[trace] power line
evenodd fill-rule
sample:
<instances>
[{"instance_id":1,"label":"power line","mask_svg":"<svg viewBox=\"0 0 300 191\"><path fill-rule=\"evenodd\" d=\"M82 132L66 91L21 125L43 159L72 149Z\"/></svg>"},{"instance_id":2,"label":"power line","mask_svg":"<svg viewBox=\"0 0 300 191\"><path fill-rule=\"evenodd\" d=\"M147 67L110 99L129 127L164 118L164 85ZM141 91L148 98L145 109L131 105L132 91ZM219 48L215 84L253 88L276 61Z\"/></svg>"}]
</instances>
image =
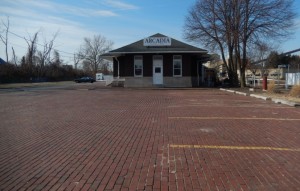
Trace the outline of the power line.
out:
<instances>
[{"instance_id":1,"label":"power line","mask_svg":"<svg viewBox=\"0 0 300 191\"><path fill-rule=\"evenodd\" d=\"M278 55L283 56L288 55L293 53L298 52L300 51L300 47L299 49L297 49L283 53L282 53ZM254 64L259 64L259 63L267 61L269 59L264 59L250 63L252 64L256 65Z\"/></svg>"},{"instance_id":2,"label":"power line","mask_svg":"<svg viewBox=\"0 0 300 191\"><path fill-rule=\"evenodd\" d=\"M25 49L29 48L28 47L22 46L18 44L10 42L7 43L10 45L15 46ZM66 55L60 54L60 57L66 58L73 59L73 57Z\"/></svg>"},{"instance_id":3,"label":"power line","mask_svg":"<svg viewBox=\"0 0 300 191\"><path fill-rule=\"evenodd\" d=\"M25 49L29 48L15 43L9 42L8 41L8 45L11 45L12 47L14 46L24 49ZM60 54L60 58L61 57L68 59L75 59L71 56Z\"/></svg>"},{"instance_id":4,"label":"power line","mask_svg":"<svg viewBox=\"0 0 300 191\"><path fill-rule=\"evenodd\" d=\"M13 35L18 37L27 41L32 41L15 33L10 31L8 31L9 33ZM51 48L54 50L61 53L72 55L74 55L74 53L67 52L65 51L59 50L55 48ZM44 47L46 46L38 43L35 43L40 46Z\"/></svg>"}]
</instances>

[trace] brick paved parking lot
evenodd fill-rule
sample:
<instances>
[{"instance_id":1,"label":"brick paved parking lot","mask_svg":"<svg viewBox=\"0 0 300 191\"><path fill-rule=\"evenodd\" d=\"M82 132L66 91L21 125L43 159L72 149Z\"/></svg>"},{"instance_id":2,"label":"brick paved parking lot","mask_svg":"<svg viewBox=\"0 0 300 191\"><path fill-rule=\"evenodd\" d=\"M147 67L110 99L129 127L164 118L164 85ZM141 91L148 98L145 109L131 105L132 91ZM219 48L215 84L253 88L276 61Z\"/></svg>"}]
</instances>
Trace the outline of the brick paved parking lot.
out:
<instances>
[{"instance_id":1,"label":"brick paved parking lot","mask_svg":"<svg viewBox=\"0 0 300 191\"><path fill-rule=\"evenodd\" d=\"M75 86L71 88L57 89L33 89L26 91L0 91L0 190L254 190L300 190L300 108L288 107L253 98L236 95L211 89L170 90L95 88L88 90Z\"/></svg>"}]
</instances>

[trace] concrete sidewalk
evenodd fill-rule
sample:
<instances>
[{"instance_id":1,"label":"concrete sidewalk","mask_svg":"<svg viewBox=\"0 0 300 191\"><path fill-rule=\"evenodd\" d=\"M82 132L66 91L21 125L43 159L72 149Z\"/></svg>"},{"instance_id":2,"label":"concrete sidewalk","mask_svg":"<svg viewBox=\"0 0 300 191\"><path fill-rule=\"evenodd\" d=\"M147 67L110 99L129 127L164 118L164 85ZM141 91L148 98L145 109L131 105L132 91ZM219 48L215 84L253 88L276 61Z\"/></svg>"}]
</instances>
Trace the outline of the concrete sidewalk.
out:
<instances>
[{"instance_id":1,"label":"concrete sidewalk","mask_svg":"<svg viewBox=\"0 0 300 191\"><path fill-rule=\"evenodd\" d=\"M220 88L221 91L226 91L234 94L238 94L240 95L254 97L260 99L267 100L275 102L273 103L288 105L294 107L300 106L300 99L298 98L286 96L278 94L269 94L258 92L253 92L251 93L247 91L244 90L246 89L236 90Z\"/></svg>"},{"instance_id":2,"label":"concrete sidewalk","mask_svg":"<svg viewBox=\"0 0 300 191\"><path fill-rule=\"evenodd\" d=\"M0 190L193 190L299 190L300 186L300 109L276 104L262 100L211 89L179 90L140 90L117 88L103 88L84 91L77 89L59 89L46 91L40 90L24 92L1 92L0 98Z\"/></svg>"}]
</instances>

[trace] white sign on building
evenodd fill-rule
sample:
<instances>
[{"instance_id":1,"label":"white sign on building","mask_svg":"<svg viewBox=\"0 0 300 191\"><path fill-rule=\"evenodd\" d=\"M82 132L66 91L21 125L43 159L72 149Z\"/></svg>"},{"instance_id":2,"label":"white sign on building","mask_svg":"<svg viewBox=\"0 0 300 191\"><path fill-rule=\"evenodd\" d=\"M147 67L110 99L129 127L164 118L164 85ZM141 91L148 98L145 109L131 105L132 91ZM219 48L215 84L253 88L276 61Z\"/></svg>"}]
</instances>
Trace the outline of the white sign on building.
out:
<instances>
[{"instance_id":1,"label":"white sign on building","mask_svg":"<svg viewBox=\"0 0 300 191\"><path fill-rule=\"evenodd\" d=\"M145 38L143 42L144 46L171 46L171 38L169 37L148 37L150 38Z\"/></svg>"}]
</instances>

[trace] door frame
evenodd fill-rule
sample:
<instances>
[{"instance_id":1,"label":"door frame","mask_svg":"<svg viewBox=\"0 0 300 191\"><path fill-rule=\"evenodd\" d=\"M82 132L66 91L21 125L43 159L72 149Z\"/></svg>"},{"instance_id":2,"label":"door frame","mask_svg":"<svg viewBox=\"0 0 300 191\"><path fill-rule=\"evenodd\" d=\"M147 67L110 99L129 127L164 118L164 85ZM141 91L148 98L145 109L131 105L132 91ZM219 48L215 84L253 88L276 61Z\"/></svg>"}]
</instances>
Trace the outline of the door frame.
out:
<instances>
[{"instance_id":1,"label":"door frame","mask_svg":"<svg viewBox=\"0 0 300 191\"><path fill-rule=\"evenodd\" d=\"M152 69L153 73L153 85L163 85L163 56L161 55L154 55L153 58L153 65ZM161 73L162 74L158 77L160 77L160 79L158 79L156 74L155 73L155 68L158 68L159 66Z\"/></svg>"}]
</instances>

